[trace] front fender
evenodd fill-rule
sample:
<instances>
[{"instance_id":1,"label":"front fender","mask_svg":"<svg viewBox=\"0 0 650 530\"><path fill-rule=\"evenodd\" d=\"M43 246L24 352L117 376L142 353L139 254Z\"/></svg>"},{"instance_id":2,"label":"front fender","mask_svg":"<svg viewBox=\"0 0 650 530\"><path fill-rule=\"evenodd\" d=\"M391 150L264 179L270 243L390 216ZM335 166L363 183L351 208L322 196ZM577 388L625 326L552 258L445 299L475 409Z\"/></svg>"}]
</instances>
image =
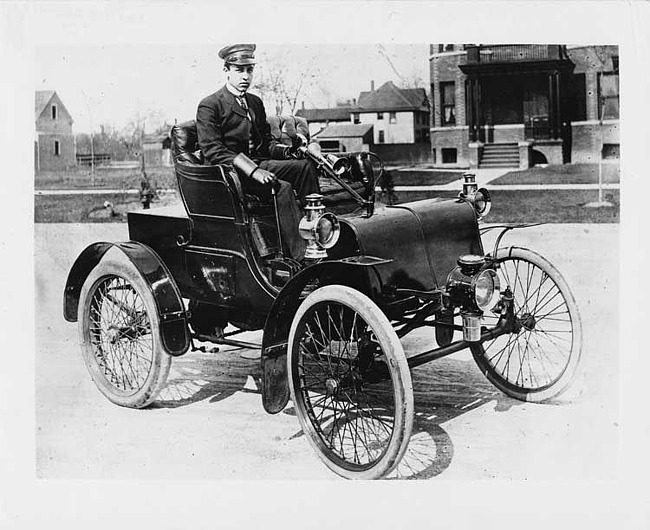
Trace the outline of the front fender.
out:
<instances>
[{"instance_id":1,"label":"front fender","mask_svg":"<svg viewBox=\"0 0 650 530\"><path fill-rule=\"evenodd\" d=\"M333 284L345 285L356 289L375 300L382 288L376 268L391 261L371 256L357 256L340 260L321 262L305 269L291 279L276 298L267 317L264 329L261 358L262 399L265 410L273 414L280 412L286 405L290 397L287 375L287 342L293 318L299 306L307 295L302 293L306 286L314 280L318 279L318 287Z\"/></svg>"},{"instance_id":2,"label":"front fender","mask_svg":"<svg viewBox=\"0 0 650 530\"><path fill-rule=\"evenodd\" d=\"M190 342L184 304L179 290L168 269L158 255L150 247L138 242L131 241L116 243L99 242L90 245L82 251L73 265L68 276L64 292L64 318L70 322L77 322L78 308L81 290L86 278L110 248L115 247L122 251L139 271L149 286L156 302L160 323L162 344L166 352L173 356L183 355L188 349Z\"/></svg>"}]
</instances>

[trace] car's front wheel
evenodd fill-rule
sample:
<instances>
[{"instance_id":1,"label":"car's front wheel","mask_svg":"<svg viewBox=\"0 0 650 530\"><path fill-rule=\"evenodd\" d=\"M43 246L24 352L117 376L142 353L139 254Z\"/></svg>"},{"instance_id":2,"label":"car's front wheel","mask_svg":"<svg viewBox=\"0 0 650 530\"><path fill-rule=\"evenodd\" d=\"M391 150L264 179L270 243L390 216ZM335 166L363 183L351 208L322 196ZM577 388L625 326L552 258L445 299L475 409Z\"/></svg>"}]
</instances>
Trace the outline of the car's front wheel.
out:
<instances>
[{"instance_id":1,"label":"car's front wheel","mask_svg":"<svg viewBox=\"0 0 650 530\"><path fill-rule=\"evenodd\" d=\"M471 345L471 350L475 360L481 370L493 384L509 396L525 401L540 402L556 397L566 390L575 377L578 367L582 349L581 321L577 305L568 285L556 268L539 254L524 248L513 247L498 250L496 257L501 288L509 287L513 294L516 331L486 342ZM497 324L499 316L488 312L484 316L485 325L490 328Z\"/></svg>"},{"instance_id":2,"label":"car's front wheel","mask_svg":"<svg viewBox=\"0 0 650 530\"><path fill-rule=\"evenodd\" d=\"M147 283L133 263L116 249L110 249L91 272L82 287L78 312L79 329L84 362L96 386L109 400L117 405L134 408L141 408L150 404L166 382L172 359L162 348L159 330L158 312L154 297Z\"/></svg>"},{"instance_id":3,"label":"car's front wheel","mask_svg":"<svg viewBox=\"0 0 650 530\"><path fill-rule=\"evenodd\" d=\"M331 285L317 289L306 298L295 315L290 332L288 351L288 368L291 396L304 433L322 461L337 474L349 479L374 479L383 477L392 471L400 461L409 443L414 411L412 383L406 358L401 344L388 319L372 300L355 289L340 285Z\"/></svg>"}]
</instances>

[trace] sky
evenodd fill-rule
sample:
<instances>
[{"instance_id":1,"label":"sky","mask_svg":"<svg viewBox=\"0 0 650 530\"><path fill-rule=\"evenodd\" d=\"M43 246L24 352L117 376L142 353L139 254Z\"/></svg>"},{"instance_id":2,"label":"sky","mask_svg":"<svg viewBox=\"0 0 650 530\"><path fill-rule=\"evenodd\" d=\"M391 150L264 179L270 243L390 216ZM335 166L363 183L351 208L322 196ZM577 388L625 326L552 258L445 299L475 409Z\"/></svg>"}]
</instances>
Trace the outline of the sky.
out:
<instances>
[{"instance_id":1,"label":"sky","mask_svg":"<svg viewBox=\"0 0 650 530\"><path fill-rule=\"evenodd\" d=\"M140 113L150 117L146 127L151 130L165 120L169 123L194 118L198 101L224 84L222 62L218 57L218 50L229 42L218 44L189 44L181 46L163 43L93 44L45 44L35 48L34 74L35 90L56 90L74 120L74 132L98 131L101 123L121 128ZM338 101L358 98L359 93L370 89L372 80L377 88L386 81L392 81L399 85L403 78L412 83L414 79L422 80L421 87L427 88L429 75L429 44L283 44L263 43L256 50L256 75L259 79L271 68L284 67L289 81L294 81L302 72L311 74L297 106L304 104L306 108L334 106Z\"/></svg>"}]
</instances>

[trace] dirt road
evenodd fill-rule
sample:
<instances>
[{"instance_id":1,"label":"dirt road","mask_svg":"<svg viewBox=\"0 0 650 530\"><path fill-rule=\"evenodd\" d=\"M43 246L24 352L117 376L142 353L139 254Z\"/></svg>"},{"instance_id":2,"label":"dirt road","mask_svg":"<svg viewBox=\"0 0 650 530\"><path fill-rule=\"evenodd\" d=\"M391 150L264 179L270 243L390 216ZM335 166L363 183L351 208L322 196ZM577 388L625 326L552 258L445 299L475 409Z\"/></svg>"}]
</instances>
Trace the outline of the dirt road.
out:
<instances>
[{"instance_id":1,"label":"dirt road","mask_svg":"<svg viewBox=\"0 0 650 530\"><path fill-rule=\"evenodd\" d=\"M257 384L259 373L258 362L224 350L215 354L191 353L174 361L169 383L156 405L146 410L129 410L113 406L97 391L86 372L79 351L76 325L62 320L62 296L65 279L73 260L86 245L97 240L127 240L127 225L39 225L35 229L36 315L36 474L43 478L260 479L335 479L310 449L291 407L274 417L264 412ZM447 480L492 478L507 479L608 479L616 477L618 442L618 241L619 225L551 225L523 230L506 237L504 243L525 246L538 251L555 263L571 285L582 313L584 341L582 375L560 405L525 404L503 396L480 374L469 354L463 352L413 370L416 404L416 418L412 440L396 477ZM427 347L428 338L421 335L410 339L407 348ZM251 333L249 339L259 341L261 333Z\"/></svg>"}]
</instances>

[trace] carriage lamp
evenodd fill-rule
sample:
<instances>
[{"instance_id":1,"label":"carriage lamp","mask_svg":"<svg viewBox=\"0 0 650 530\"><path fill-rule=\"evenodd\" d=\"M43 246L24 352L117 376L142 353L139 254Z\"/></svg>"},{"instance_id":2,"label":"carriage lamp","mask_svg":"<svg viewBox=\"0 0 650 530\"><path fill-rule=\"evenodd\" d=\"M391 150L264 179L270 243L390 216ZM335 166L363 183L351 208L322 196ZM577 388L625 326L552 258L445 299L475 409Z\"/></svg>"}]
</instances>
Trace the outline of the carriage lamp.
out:
<instances>
[{"instance_id":1,"label":"carriage lamp","mask_svg":"<svg viewBox=\"0 0 650 530\"><path fill-rule=\"evenodd\" d=\"M500 294L500 284L498 276L494 270L485 268L486 261L483 256L475 255L464 255L457 260L458 266L451 271L447 279L446 288L453 304L461 307L461 314L463 321L464 338L468 341L475 341L480 339L480 322L483 312L495 304L495 298Z\"/></svg>"},{"instance_id":2,"label":"carriage lamp","mask_svg":"<svg viewBox=\"0 0 650 530\"><path fill-rule=\"evenodd\" d=\"M326 258L327 254L326 250L334 246L338 240L340 232L340 227L338 219L331 213L325 212L325 208L322 202L323 196L319 194L311 194L305 197L307 204L305 208L305 215L301 220L299 226L299 230L301 237L307 241L307 247L305 253L305 259L319 259Z\"/></svg>"},{"instance_id":3,"label":"carriage lamp","mask_svg":"<svg viewBox=\"0 0 650 530\"><path fill-rule=\"evenodd\" d=\"M478 188L478 184L476 182L475 174L471 173L464 173L463 175L464 179L462 192L459 195L460 198L468 201L472 204L479 219L487 216L491 208L491 198L490 194L486 188Z\"/></svg>"}]
</instances>

